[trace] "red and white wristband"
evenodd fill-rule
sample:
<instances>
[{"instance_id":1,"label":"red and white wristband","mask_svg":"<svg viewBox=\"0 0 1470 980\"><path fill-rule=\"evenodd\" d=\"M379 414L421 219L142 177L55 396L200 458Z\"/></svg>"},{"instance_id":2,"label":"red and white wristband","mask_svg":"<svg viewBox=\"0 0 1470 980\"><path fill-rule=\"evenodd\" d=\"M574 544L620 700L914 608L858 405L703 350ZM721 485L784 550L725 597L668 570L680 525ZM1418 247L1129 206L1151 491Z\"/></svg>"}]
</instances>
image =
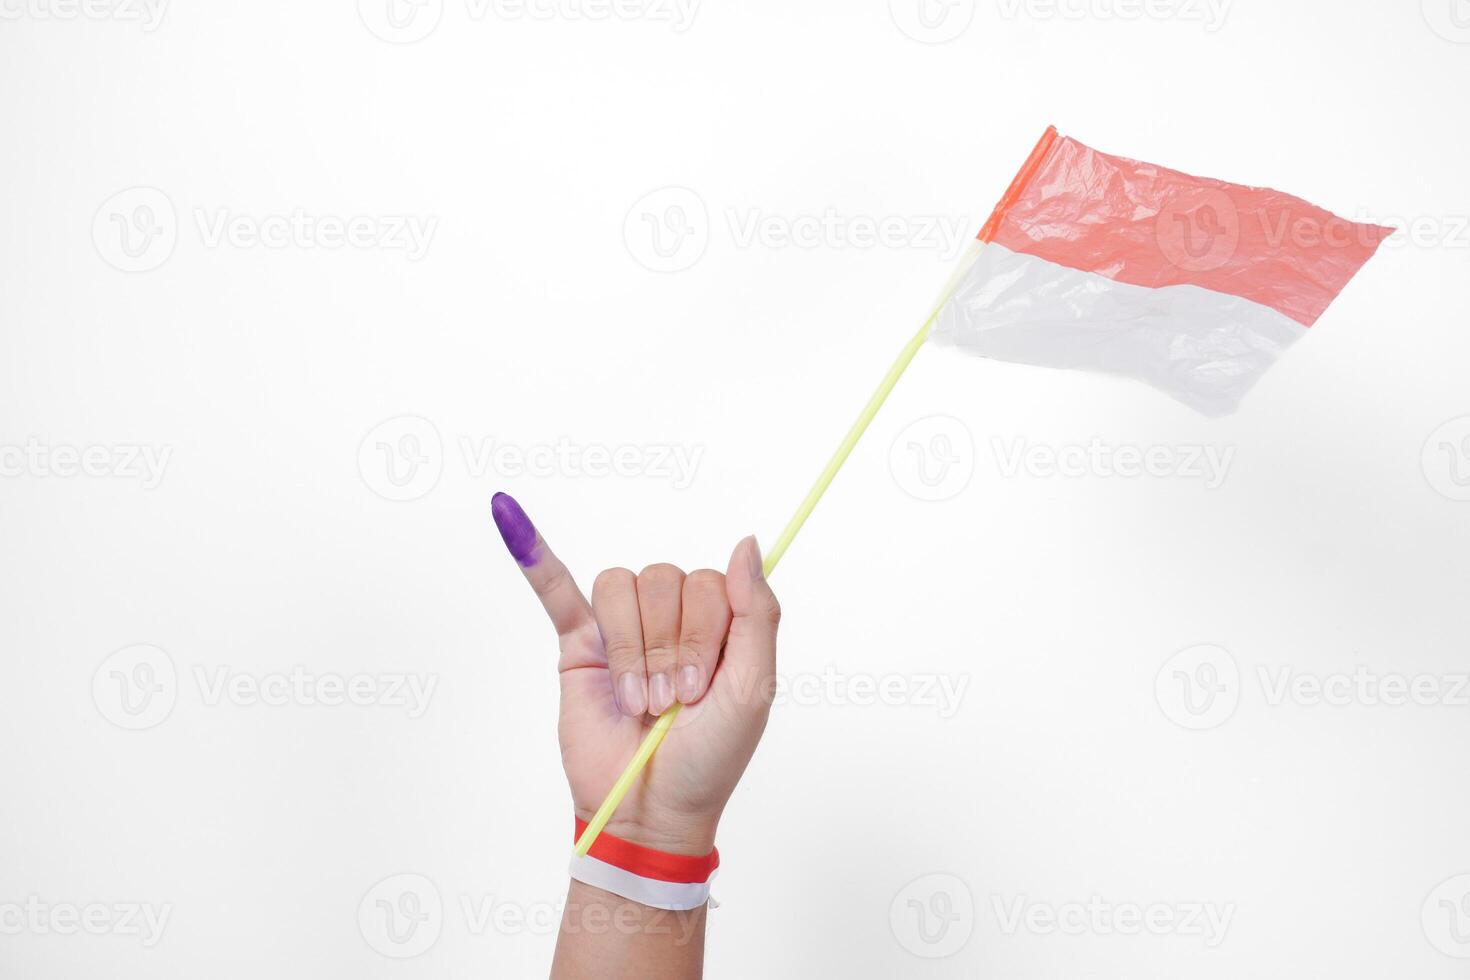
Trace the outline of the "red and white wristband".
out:
<instances>
[{"instance_id":1,"label":"red and white wristband","mask_svg":"<svg viewBox=\"0 0 1470 980\"><path fill-rule=\"evenodd\" d=\"M651 849L616 837L604 831L596 838L587 855L573 855L569 875L574 879L650 907L674 911L695 909L709 901L711 882L719 866L719 856L717 848L702 857L674 854ZM577 818L574 839L579 838L586 826L585 821Z\"/></svg>"}]
</instances>

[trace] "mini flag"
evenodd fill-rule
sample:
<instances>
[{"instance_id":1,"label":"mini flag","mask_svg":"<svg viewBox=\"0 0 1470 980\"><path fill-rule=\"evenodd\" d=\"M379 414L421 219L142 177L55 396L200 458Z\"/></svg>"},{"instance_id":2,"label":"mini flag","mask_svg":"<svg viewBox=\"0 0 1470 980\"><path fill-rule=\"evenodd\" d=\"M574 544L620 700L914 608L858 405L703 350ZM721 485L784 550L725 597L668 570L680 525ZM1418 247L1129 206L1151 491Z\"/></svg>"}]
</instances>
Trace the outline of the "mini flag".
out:
<instances>
[{"instance_id":1,"label":"mini flag","mask_svg":"<svg viewBox=\"0 0 1470 980\"><path fill-rule=\"evenodd\" d=\"M1093 150L1048 128L998 204L928 318L901 351L763 561L769 576L918 351L929 338L989 358L1044 366L1081 369L1137 378L1207 415L1227 415L1280 354L1310 328L1393 229L1345 220L1289 194L1197 177ZM577 841L573 876L643 901L682 902L702 895L714 866L697 865L652 885L640 867L584 859L672 725L681 705L676 702L657 720Z\"/></svg>"},{"instance_id":2,"label":"mini flag","mask_svg":"<svg viewBox=\"0 0 1470 980\"><path fill-rule=\"evenodd\" d=\"M1140 379L1207 415L1227 415L1284 350L1304 334L1393 229L1348 221L1289 194L1199 177L1099 152L1049 128L982 230L977 258L937 317L931 335L937 342L997 360L1108 373Z\"/></svg>"}]
</instances>

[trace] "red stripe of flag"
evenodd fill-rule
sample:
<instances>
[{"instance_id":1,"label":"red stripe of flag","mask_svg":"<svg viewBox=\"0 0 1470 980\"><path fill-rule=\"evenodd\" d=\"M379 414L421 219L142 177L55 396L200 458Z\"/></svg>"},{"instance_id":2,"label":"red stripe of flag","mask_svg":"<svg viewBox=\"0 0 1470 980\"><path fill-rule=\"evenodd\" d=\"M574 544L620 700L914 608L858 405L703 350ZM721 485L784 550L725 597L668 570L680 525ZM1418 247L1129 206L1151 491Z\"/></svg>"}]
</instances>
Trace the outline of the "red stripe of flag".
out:
<instances>
[{"instance_id":1,"label":"red stripe of flag","mask_svg":"<svg viewBox=\"0 0 1470 980\"><path fill-rule=\"evenodd\" d=\"M1062 265L1142 287L1193 285L1260 303L1310 327L1392 229L1349 221L1294 196L1275 191L1204 178L1099 152L1069 137L1050 138L1050 129L986 226L982 239Z\"/></svg>"}]
</instances>

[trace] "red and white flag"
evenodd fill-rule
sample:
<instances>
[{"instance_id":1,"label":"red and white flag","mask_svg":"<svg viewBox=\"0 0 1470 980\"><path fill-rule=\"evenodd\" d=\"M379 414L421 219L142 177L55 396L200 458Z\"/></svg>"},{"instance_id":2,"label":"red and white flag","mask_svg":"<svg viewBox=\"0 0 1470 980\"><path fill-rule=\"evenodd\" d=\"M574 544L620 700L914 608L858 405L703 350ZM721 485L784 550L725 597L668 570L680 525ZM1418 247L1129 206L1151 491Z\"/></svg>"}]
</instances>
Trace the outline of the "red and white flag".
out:
<instances>
[{"instance_id":1,"label":"red and white flag","mask_svg":"<svg viewBox=\"0 0 1470 980\"><path fill-rule=\"evenodd\" d=\"M1305 333L1393 229L1345 220L1286 193L1203 178L1099 152L1048 129L982 230L976 259L936 318L933 340L993 359L1117 374L1142 380L1207 415L1227 415L1282 352Z\"/></svg>"}]
</instances>

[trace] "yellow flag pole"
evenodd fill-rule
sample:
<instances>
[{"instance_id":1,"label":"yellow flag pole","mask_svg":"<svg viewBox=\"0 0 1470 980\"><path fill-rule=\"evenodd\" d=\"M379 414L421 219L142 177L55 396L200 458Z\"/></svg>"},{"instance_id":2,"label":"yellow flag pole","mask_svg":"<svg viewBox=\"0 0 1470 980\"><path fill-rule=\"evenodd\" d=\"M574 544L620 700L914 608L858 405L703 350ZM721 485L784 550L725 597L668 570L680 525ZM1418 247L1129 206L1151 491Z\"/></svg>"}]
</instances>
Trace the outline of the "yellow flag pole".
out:
<instances>
[{"instance_id":1,"label":"yellow flag pole","mask_svg":"<svg viewBox=\"0 0 1470 980\"><path fill-rule=\"evenodd\" d=\"M935 320L978 255L981 244L977 241L972 243L960 261L930 313L913 337L905 344L801 503L763 559L763 572L769 577L852 451L923 344ZM575 854L585 856L669 731L683 704L676 702L657 719L576 843Z\"/></svg>"},{"instance_id":2,"label":"yellow flag pole","mask_svg":"<svg viewBox=\"0 0 1470 980\"><path fill-rule=\"evenodd\" d=\"M764 558L764 573L769 576L924 342L934 322L985 244L992 241L1001 220L1037 172L1059 135L1055 127L1048 126L977 236L961 259L930 313L914 336L905 345L788 523ZM575 852L579 856L586 854L638 777L671 727L682 705L676 702L657 719L577 842Z\"/></svg>"}]
</instances>

